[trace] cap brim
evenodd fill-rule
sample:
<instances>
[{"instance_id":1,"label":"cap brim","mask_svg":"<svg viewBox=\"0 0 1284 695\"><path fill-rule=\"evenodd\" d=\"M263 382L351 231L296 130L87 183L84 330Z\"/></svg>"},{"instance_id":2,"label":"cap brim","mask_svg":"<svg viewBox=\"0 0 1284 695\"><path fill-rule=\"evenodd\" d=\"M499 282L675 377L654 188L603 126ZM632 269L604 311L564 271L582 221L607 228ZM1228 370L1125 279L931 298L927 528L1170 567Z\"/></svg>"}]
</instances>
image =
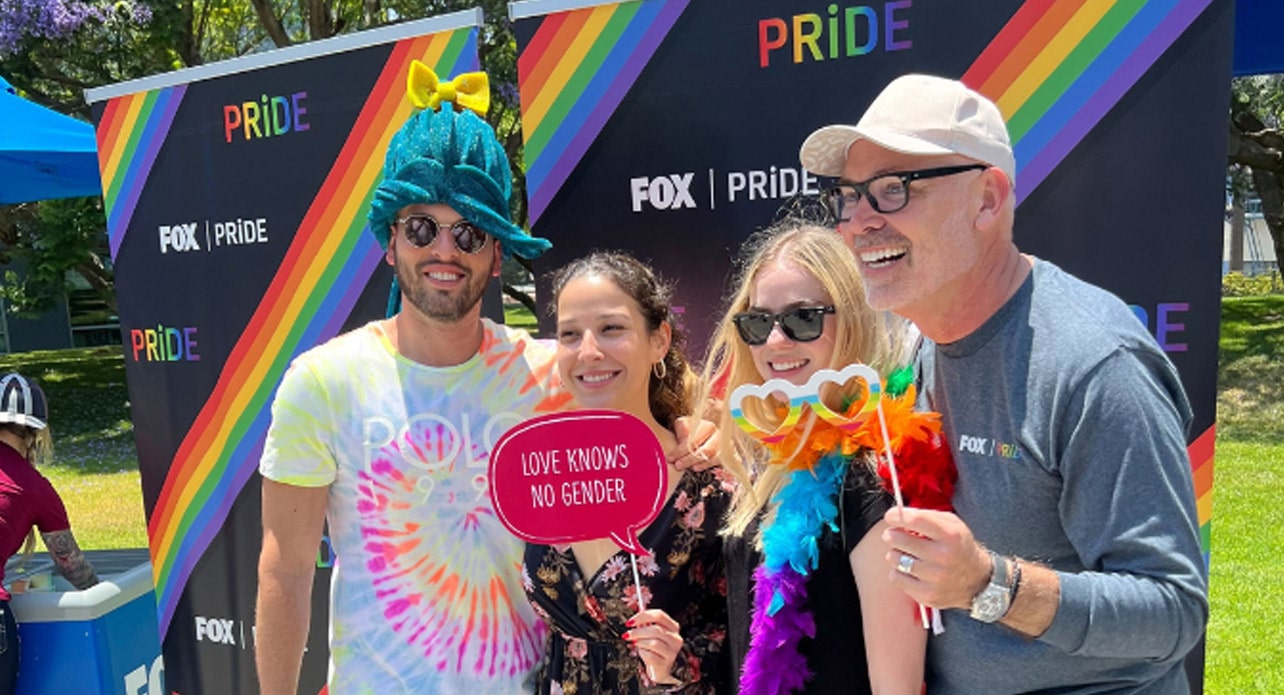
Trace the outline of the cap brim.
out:
<instances>
[{"instance_id":1,"label":"cap brim","mask_svg":"<svg viewBox=\"0 0 1284 695\"><path fill-rule=\"evenodd\" d=\"M868 140L883 148L904 154L919 155L938 155L953 154L952 150L923 140L917 137L886 130L863 129L848 125L830 125L817 130L806 139L800 150L800 160L804 168L818 175L840 177L843 173L849 148L858 140Z\"/></svg>"},{"instance_id":2,"label":"cap brim","mask_svg":"<svg viewBox=\"0 0 1284 695\"><path fill-rule=\"evenodd\" d=\"M46 429L47 425L43 420L34 416L30 416L19 413L2 413L0 416L0 424L10 423L28 427L38 430Z\"/></svg>"},{"instance_id":3,"label":"cap brim","mask_svg":"<svg viewBox=\"0 0 1284 695\"><path fill-rule=\"evenodd\" d=\"M800 162L806 170L818 175L836 177L841 176L845 163L847 150L860 136L855 127L848 125L831 125L820 128L807 137L800 149Z\"/></svg>"}]
</instances>

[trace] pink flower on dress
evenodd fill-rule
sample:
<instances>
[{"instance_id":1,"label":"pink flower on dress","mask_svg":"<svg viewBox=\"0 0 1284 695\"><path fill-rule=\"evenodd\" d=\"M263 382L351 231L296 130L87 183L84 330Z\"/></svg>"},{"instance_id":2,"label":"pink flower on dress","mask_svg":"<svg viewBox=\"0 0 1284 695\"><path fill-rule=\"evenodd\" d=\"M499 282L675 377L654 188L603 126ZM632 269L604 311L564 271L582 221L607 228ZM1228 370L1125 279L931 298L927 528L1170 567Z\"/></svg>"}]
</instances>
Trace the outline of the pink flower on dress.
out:
<instances>
[{"instance_id":1,"label":"pink flower on dress","mask_svg":"<svg viewBox=\"0 0 1284 695\"><path fill-rule=\"evenodd\" d=\"M602 623L606 622L606 616L595 596L587 595L584 600L585 609L591 618L597 622Z\"/></svg>"},{"instance_id":2,"label":"pink flower on dress","mask_svg":"<svg viewBox=\"0 0 1284 695\"><path fill-rule=\"evenodd\" d=\"M608 560L601 571L602 576L604 581L611 581L626 569L627 562L624 557L617 555Z\"/></svg>"},{"instance_id":3,"label":"pink flower on dress","mask_svg":"<svg viewBox=\"0 0 1284 695\"><path fill-rule=\"evenodd\" d=\"M719 467L712 470L713 475L719 482L722 491L730 494L735 493L738 487L738 483L733 474L728 471L725 468Z\"/></svg>"},{"instance_id":4,"label":"pink flower on dress","mask_svg":"<svg viewBox=\"0 0 1284 695\"><path fill-rule=\"evenodd\" d=\"M550 623L552 622L551 618L547 612L539 603L531 602L532 607L535 613L542 619Z\"/></svg>"},{"instance_id":5,"label":"pink flower on dress","mask_svg":"<svg viewBox=\"0 0 1284 695\"><path fill-rule=\"evenodd\" d=\"M688 682L692 683L696 683L700 681L701 676L700 661L694 654L688 653L686 659L689 671L688 676Z\"/></svg>"},{"instance_id":6,"label":"pink flower on dress","mask_svg":"<svg viewBox=\"0 0 1284 695\"><path fill-rule=\"evenodd\" d=\"M636 558L639 574L648 577L654 576L659 572L659 567L653 555L649 554L648 555L640 556Z\"/></svg>"},{"instance_id":7,"label":"pink flower on dress","mask_svg":"<svg viewBox=\"0 0 1284 695\"><path fill-rule=\"evenodd\" d=\"M572 658L583 659L587 656L587 644L585 640L580 638L568 638L567 642L568 646L567 651Z\"/></svg>"},{"instance_id":8,"label":"pink flower on dress","mask_svg":"<svg viewBox=\"0 0 1284 695\"><path fill-rule=\"evenodd\" d=\"M691 501L685 490L682 490L674 500L674 507L677 512L686 512L690 507Z\"/></svg>"},{"instance_id":9,"label":"pink flower on dress","mask_svg":"<svg viewBox=\"0 0 1284 695\"><path fill-rule=\"evenodd\" d=\"M685 515L683 521L684 525L692 529L701 527L705 519L704 504L702 500L693 506Z\"/></svg>"},{"instance_id":10,"label":"pink flower on dress","mask_svg":"<svg viewBox=\"0 0 1284 695\"><path fill-rule=\"evenodd\" d=\"M635 585L631 585L626 588L624 595L625 601L629 608L635 612L643 610L643 606L649 606L652 599L652 595L650 589L644 585L641 588L641 593L642 601L639 605L638 596L638 587Z\"/></svg>"}]
</instances>

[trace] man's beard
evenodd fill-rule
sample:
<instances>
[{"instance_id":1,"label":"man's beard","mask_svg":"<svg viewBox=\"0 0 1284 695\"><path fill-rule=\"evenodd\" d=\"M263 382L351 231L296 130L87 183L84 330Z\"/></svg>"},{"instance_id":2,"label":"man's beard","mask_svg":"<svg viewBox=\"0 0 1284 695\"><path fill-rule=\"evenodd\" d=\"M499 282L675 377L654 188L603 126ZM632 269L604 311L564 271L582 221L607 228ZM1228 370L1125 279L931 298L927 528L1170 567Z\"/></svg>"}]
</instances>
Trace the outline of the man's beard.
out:
<instances>
[{"instance_id":1,"label":"man's beard","mask_svg":"<svg viewBox=\"0 0 1284 695\"><path fill-rule=\"evenodd\" d=\"M397 279L405 299L426 316L435 320L447 323L457 322L465 316L481 301L490 278L484 274L475 277L462 267L454 266L464 277L464 285L451 293L429 287L423 274L408 263L398 258L396 265Z\"/></svg>"}]
</instances>

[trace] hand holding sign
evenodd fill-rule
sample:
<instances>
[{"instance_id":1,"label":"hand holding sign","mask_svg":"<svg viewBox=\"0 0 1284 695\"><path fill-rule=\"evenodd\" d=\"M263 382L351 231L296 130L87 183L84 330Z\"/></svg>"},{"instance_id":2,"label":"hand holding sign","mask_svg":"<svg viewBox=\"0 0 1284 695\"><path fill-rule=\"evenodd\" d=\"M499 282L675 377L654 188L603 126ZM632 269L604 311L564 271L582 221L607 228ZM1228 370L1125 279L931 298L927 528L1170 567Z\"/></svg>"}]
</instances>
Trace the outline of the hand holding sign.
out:
<instances>
[{"instance_id":1,"label":"hand holding sign","mask_svg":"<svg viewBox=\"0 0 1284 695\"><path fill-rule=\"evenodd\" d=\"M636 555L647 554L635 535L658 516L667 488L668 469L663 449L654 433L639 419L622 411L582 410L543 416L525 422L505 432L492 450L489 467L490 492L494 509L505 527L527 542L552 545L610 537L623 549Z\"/></svg>"}]
</instances>

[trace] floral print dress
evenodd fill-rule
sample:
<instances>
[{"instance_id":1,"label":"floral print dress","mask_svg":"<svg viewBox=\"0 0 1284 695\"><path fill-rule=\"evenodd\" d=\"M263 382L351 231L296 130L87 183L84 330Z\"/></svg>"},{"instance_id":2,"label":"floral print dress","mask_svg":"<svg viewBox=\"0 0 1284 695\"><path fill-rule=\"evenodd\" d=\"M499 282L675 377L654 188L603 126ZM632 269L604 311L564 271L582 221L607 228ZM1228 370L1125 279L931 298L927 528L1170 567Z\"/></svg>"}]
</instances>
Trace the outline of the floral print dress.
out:
<instances>
[{"instance_id":1,"label":"floral print dress","mask_svg":"<svg viewBox=\"0 0 1284 695\"><path fill-rule=\"evenodd\" d=\"M725 693L728 673L723 647L727 628L727 593L719 529L735 488L729 474L719 468L703 472L686 471L657 517L639 536L640 543L652 552L636 559L645 607L665 610L680 626L684 644L671 673L681 684L657 686L650 681L634 646L620 638L629 629L624 622L640 610L628 552L621 550L611 557L590 578L585 578L569 546L526 545L521 582L536 611L550 627L544 662L537 676L537 694L590 695L600 693Z\"/></svg>"}]
</instances>

